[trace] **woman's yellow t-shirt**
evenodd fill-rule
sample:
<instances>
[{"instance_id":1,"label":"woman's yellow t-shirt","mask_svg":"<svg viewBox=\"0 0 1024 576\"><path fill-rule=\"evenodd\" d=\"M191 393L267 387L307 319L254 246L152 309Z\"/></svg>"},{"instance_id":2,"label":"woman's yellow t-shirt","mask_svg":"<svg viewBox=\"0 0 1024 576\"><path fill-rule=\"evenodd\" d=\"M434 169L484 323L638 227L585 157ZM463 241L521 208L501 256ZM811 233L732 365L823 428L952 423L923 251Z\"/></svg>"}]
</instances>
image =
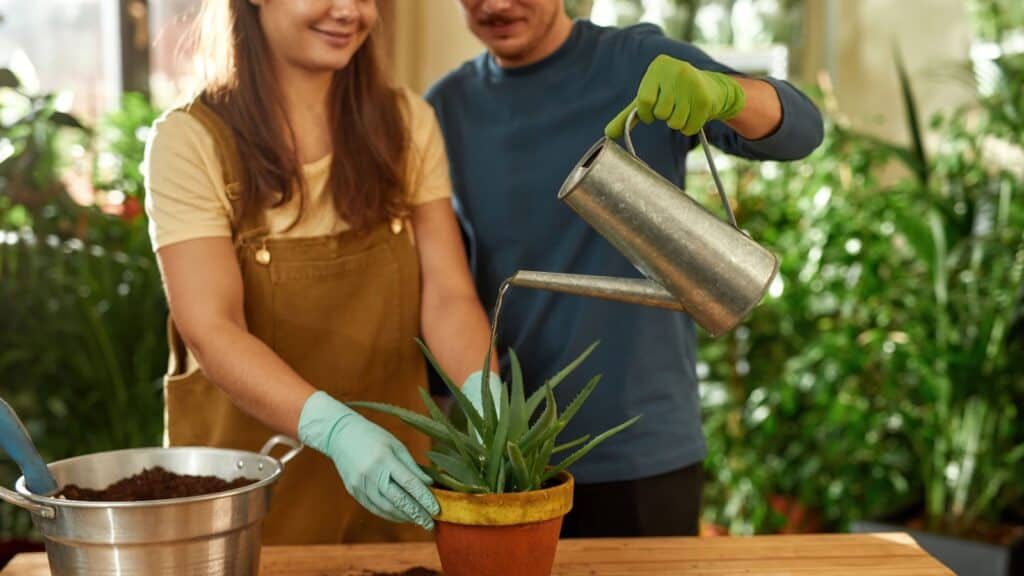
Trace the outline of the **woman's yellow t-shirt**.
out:
<instances>
[{"instance_id":1,"label":"woman's yellow t-shirt","mask_svg":"<svg viewBox=\"0 0 1024 576\"><path fill-rule=\"evenodd\" d=\"M214 237L231 237L232 207L227 195L220 161L212 136L199 121L183 111L170 111L155 122L149 134L143 169L146 187L146 211L149 218L149 232L154 249L192 239ZM425 100L408 90L404 90L411 146L407 163L407 180L413 206L451 196L451 187L443 139L433 110ZM330 155L301 167L305 182L305 195L301 218L297 219L301 199L296 194L287 204L265 211L270 237L311 237L336 234L350 227L336 214L331 194L325 190L330 171Z\"/></svg>"}]
</instances>

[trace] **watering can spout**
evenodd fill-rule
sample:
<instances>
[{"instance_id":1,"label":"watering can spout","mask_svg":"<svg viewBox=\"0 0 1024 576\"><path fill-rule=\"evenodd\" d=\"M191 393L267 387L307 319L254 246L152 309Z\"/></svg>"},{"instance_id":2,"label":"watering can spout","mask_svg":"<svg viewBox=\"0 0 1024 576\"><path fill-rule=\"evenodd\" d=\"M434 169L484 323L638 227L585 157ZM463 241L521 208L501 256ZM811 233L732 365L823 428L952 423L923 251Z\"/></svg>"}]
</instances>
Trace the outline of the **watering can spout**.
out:
<instances>
[{"instance_id":1,"label":"watering can spout","mask_svg":"<svg viewBox=\"0 0 1024 576\"><path fill-rule=\"evenodd\" d=\"M601 139L583 156L563 183L558 196L631 262L646 278L622 278L521 270L508 280L509 284L686 312L714 337L728 331L740 323L760 301L768 289L778 270L778 258L738 228L715 168L703 129L699 133L713 178L729 220L720 219L644 163L636 154L627 129L625 137L628 152L606 137ZM626 126L634 125L635 109Z\"/></svg>"},{"instance_id":2,"label":"watering can spout","mask_svg":"<svg viewBox=\"0 0 1024 576\"><path fill-rule=\"evenodd\" d=\"M678 299L658 284L644 279L545 272L520 270L507 281L510 285L551 291L679 311L685 311Z\"/></svg>"}]
</instances>

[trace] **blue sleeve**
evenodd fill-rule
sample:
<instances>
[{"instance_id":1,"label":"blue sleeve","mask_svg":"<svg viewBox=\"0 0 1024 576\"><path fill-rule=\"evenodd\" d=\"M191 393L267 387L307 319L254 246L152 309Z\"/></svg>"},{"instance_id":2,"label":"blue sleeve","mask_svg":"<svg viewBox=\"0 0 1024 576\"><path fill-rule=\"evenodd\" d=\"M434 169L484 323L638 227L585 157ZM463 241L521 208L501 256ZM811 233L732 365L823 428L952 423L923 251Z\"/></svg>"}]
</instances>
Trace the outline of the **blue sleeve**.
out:
<instances>
[{"instance_id":1,"label":"blue sleeve","mask_svg":"<svg viewBox=\"0 0 1024 576\"><path fill-rule=\"evenodd\" d=\"M762 78L775 89L781 102L782 122L772 134L757 140L747 140L722 122L718 121L710 122L705 129L709 140L715 146L731 154L757 160L793 160L805 157L820 145L823 137L823 124L820 112L807 96L787 82L772 78ZM736 71L716 61L696 46L666 38L658 27L648 24L634 27L644 68L657 56L663 54L688 62L699 69L739 75ZM696 146L697 139L681 135L683 151Z\"/></svg>"}]
</instances>

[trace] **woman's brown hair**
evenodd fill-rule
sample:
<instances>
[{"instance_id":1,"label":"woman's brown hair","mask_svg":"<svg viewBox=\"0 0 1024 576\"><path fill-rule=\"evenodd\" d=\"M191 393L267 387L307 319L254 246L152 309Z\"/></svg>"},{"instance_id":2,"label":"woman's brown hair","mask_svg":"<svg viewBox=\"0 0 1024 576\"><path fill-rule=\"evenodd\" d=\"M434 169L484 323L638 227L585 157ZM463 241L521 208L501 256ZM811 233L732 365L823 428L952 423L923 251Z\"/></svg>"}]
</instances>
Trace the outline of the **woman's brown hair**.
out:
<instances>
[{"instance_id":1,"label":"woman's brown hair","mask_svg":"<svg viewBox=\"0 0 1024 576\"><path fill-rule=\"evenodd\" d=\"M248 0L205 0L195 31L196 55L203 87L200 98L222 118L232 130L242 164L241 212L235 215L237 223L256 211L290 202L295 188L304 189L301 165L291 144L294 140L286 120L278 123L269 119L284 118L282 98L268 63L273 60L259 21L258 8ZM356 229L364 229L408 211L404 176L408 138L401 95L387 80L379 57L378 33L375 29L355 53L348 65L335 73L329 100L333 149L328 188L339 216Z\"/></svg>"}]
</instances>

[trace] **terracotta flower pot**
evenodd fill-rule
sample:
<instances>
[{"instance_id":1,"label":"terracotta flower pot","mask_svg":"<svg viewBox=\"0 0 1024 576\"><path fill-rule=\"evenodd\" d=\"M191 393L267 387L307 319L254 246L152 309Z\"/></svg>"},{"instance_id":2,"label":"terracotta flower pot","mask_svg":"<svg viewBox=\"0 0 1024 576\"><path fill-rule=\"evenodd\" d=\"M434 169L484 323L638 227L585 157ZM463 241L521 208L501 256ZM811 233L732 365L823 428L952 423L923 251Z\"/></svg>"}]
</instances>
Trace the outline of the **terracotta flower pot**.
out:
<instances>
[{"instance_id":1,"label":"terracotta flower pot","mask_svg":"<svg viewBox=\"0 0 1024 576\"><path fill-rule=\"evenodd\" d=\"M574 481L570 474L564 472L555 477L556 484L541 490L522 493L488 494L465 494L437 488L431 489L442 508L436 520L435 538L445 576L549 576L552 568L563 518L571 510Z\"/></svg>"},{"instance_id":2,"label":"terracotta flower pot","mask_svg":"<svg viewBox=\"0 0 1024 576\"><path fill-rule=\"evenodd\" d=\"M782 534L795 534L818 533L823 531L824 525L819 512L800 503L795 497L781 494L772 494L769 503L772 510L785 517L785 523L777 531Z\"/></svg>"}]
</instances>

